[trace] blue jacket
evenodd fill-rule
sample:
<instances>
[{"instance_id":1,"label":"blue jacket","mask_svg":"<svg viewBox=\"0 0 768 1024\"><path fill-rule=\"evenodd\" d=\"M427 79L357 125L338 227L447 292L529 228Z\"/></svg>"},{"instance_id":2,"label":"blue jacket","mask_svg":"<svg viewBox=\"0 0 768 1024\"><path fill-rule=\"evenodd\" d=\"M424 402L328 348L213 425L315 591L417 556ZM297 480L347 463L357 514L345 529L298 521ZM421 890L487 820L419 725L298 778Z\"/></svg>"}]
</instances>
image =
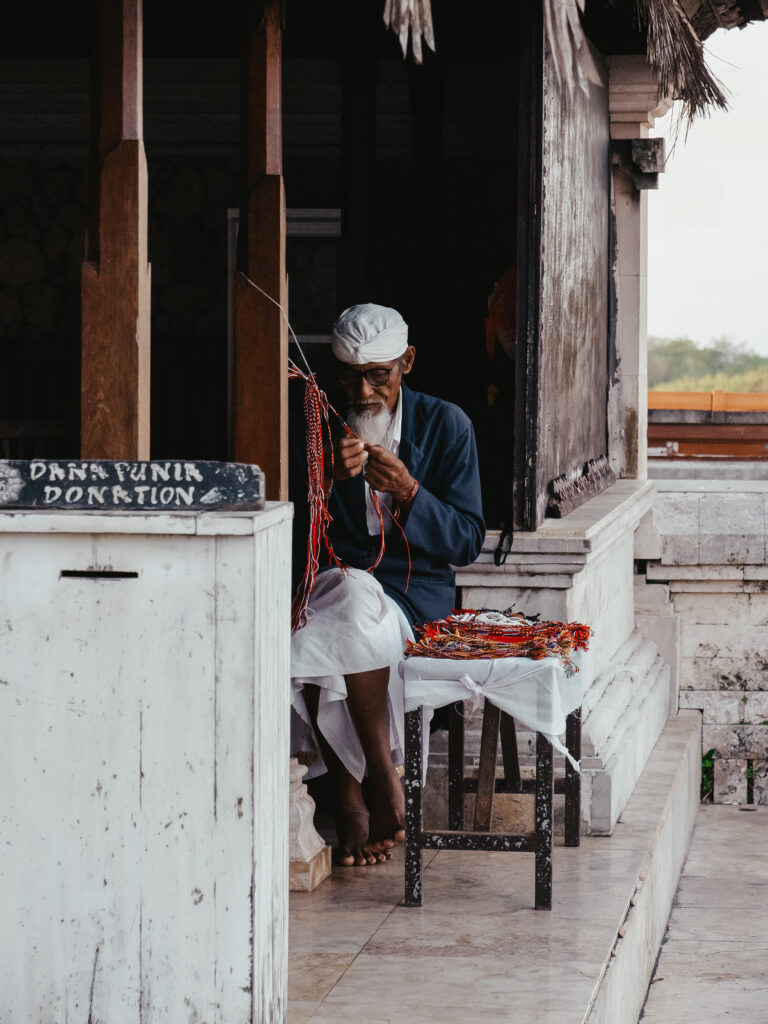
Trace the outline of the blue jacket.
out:
<instances>
[{"instance_id":1,"label":"blue jacket","mask_svg":"<svg viewBox=\"0 0 768 1024\"><path fill-rule=\"evenodd\" d=\"M475 560L480 552L485 532L482 512L478 461L473 429L469 418L455 405L410 389L403 383L401 394L403 405L399 457L420 484L404 526L410 548L411 574L407 592L408 558L403 537L395 525L387 536L384 558L374 573L387 594L398 602L411 624L434 620L449 614L455 603L455 576L449 565L465 565ZM377 559L381 537L369 535L366 524L364 480L362 475L334 484L328 509L333 518L329 533L336 555L347 565L366 569ZM292 437L293 500L297 503L294 530L294 567L297 579L303 571L308 523L307 505L300 492L306 477L303 435L298 445ZM329 563L323 548L323 565Z\"/></svg>"}]
</instances>

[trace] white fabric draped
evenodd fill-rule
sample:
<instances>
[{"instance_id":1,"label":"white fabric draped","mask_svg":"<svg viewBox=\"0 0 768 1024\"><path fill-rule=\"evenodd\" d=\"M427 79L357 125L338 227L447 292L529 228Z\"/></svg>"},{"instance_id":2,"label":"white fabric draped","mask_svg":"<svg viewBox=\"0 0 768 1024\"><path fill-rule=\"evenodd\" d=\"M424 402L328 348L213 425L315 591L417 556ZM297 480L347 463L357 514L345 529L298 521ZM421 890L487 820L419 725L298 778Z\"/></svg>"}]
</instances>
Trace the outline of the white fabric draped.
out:
<instances>
[{"instance_id":1,"label":"white fabric draped","mask_svg":"<svg viewBox=\"0 0 768 1024\"><path fill-rule=\"evenodd\" d=\"M318 728L349 772L361 782L365 772L365 758L348 709L345 675L389 666L390 745L395 763L402 764L404 716L402 679L398 670L407 638L414 638L410 626L398 605L386 595L377 580L366 571L351 568L346 573L333 569L322 572L310 601L308 624L293 634L291 643L292 719L291 752L309 751L318 755L308 772L308 779L326 771L314 733L302 691L306 684L320 687Z\"/></svg>"},{"instance_id":2,"label":"white fabric draped","mask_svg":"<svg viewBox=\"0 0 768 1024\"><path fill-rule=\"evenodd\" d=\"M581 673L568 677L559 660L552 658L537 660L522 658L475 659L457 660L420 657L411 657L404 660L401 666L405 692L405 712L423 706L427 720L435 709L462 700L469 701L474 711L485 698L529 728L545 735L555 749L565 754L577 769L578 765L559 738L564 733L567 715L582 704ZM424 771L426 767L427 729L425 733ZM578 655L576 661L584 661Z\"/></svg>"}]
</instances>

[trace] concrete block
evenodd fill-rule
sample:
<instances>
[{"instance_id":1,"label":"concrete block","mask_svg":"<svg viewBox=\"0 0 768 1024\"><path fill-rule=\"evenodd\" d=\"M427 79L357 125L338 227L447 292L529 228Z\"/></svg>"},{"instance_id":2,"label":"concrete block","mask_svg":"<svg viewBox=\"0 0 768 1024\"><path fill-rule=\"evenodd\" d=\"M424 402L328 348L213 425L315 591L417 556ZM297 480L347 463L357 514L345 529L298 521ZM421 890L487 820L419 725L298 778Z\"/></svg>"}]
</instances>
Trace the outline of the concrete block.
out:
<instances>
[{"instance_id":1,"label":"concrete block","mask_svg":"<svg viewBox=\"0 0 768 1024\"><path fill-rule=\"evenodd\" d=\"M678 580L674 579L669 581L670 590L672 594L681 593L718 593L743 592L746 586L742 581L718 580Z\"/></svg>"},{"instance_id":2,"label":"concrete block","mask_svg":"<svg viewBox=\"0 0 768 1024\"><path fill-rule=\"evenodd\" d=\"M665 584L648 582L646 576L634 576L634 595L636 613L639 608L654 610L659 606L668 606L670 599L669 587Z\"/></svg>"},{"instance_id":3,"label":"concrete block","mask_svg":"<svg viewBox=\"0 0 768 1024\"><path fill-rule=\"evenodd\" d=\"M584 571L575 578L574 585L568 596L568 620L586 623L595 630L595 640L591 647L590 669L597 674L609 663L634 629L634 602L632 540L632 530L627 530L588 564Z\"/></svg>"},{"instance_id":4,"label":"concrete block","mask_svg":"<svg viewBox=\"0 0 768 1024\"><path fill-rule=\"evenodd\" d=\"M696 564L699 560L699 541L698 534L684 534L664 534L661 538L662 564Z\"/></svg>"},{"instance_id":5,"label":"concrete block","mask_svg":"<svg viewBox=\"0 0 768 1024\"><path fill-rule=\"evenodd\" d=\"M680 707L701 710L704 724L725 724L736 725L742 723L758 725L768 722L768 691L756 691L748 693L718 690L682 690L680 694Z\"/></svg>"},{"instance_id":6,"label":"concrete block","mask_svg":"<svg viewBox=\"0 0 768 1024\"><path fill-rule=\"evenodd\" d=\"M765 687L766 674L766 662L762 658L757 664L754 656L747 654L738 658L713 658L705 655L700 657L681 657L680 681L681 690L709 690L760 691Z\"/></svg>"},{"instance_id":7,"label":"concrete block","mask_svg":"<svg viewBox=\"0 0 768 1024\"><path fill-rule=\"evenodd\" d=\"M768 759L768 726L760 725L705 725L703 726L702 743L703 750L715 749L715 758L740 758L764 760Z\"/></svg>"},{"instance_id":8,"label":"concrete block","mask_svg":"<svg viewBox=\"0 0 768 1024\"><path fill-rule=\"evenodd\" d=\"M672 567L656 562L651 562L646 568L646 576L649 581L656 580L668 581L672 579L681 580L741 580L745 578L747 569L753 569L757 567L745 567L737 565L683 565Z\"/></svg>"},{"instance_id":9,"label":"concrete block","mask_svg":"<svg viewBox=\"0 0 768 1024\"><path fill-rule=\"evenodd\" d=\"M694 592L677 592L673 598L674 610L681 615L684 631L690 623L704 625L743 622L749 618L750 598L743 594L718 595Z\"/></svg>"},{"instance_id":10,"label":"concrete block","mask_svg":"<svg viewBox=\"0 0 768 1024\"><path fill-rule=\"evenodd\" d=\"M634 535L634 558L646 560L661 558L661 541L659 528L657 522L660 513L655 509L650 509L642 519Z\"/></svg>"},{"instance_id":11,"label":"concrete block","mask_svg":"<svg viewBox=\"0 0 768 1024\"><path fill-rule=\"evenodd\" d=\"M645 638L654 643L665 663L670 667L670 699L669 714L673 716L677 712L680 680L681 632L680 616L674 613L671 605L660 606L658 613L647 614L636 612L635 620L637 628Z\"/></svg>"},{"instance_id":12,"label":"concrete block","mask_svg":"<svg viewBox=\"0 0 768 1024\"><path fill-rule=\"evenodd\" d=\"M745 804L747 799L746 759L732 758L716 758L714 764L714 787L713 798L715 804Z\"/></svg>"},{"instance_id":13,"label":"concrete block","mask_svg":"<svg viewBox=\"0 0 768 1024\"><path fill-rule=\"evenodd\" d=\"M710 564L743 564L750 563L763 564L765 560L765 526L764 495L742 493L736 495L714 494L701 494L699 509L699 562Z\"/></svg>"},{"instance_id":14,"label":"concrete block","mask_svg":"<svg viewBox=\"0 0 768 1024\"><path fill-rule=\"evenodd\" d=\"M768 627L743 623L730 626L726 624L687 624L683 630L681 652L682 656L740 659L754 657L756 661L753 671L759 672L765 682L768 657Z\"/></svg>"},{"instance_id":15,"label":"concrete block","mask_svg":"<svg viewBox=\"0 0 768 1024\"><path fill-rule=\"evenodd\" d=\"M289 862L289 891L312 891L323 881L331 875L332 865L332 852L330 846L325 846L306 860Z\"/></svg>"},{"instance_id":16,"label":"concrete block","mask_svg":"<svg viewBox=\"0 0 768 1024\"><path fill-rule=\"evenodd\" d=\"M751 592L747 599L747 618L750 623L768 625L768 594L761 592L759 593ZM749 584L745 582L745 589Z\"/></svg>"},{"instance_id":17,"label":"concrete block","mask_svg":"<svg viewBox=\"0 0 768 1024\"><path fill-rule=\"evenodd\" d=\"M658 524L661 538L661 558L663 564L696 565L699 561L699 494L661 493L657 495L656 506L660 515Z\"/></svg>"},{"instance_id":18,"label":"concrete block","mask_svg":"<svg viewBox=\"0 0 768 1024\"><path fill-rule=\"evenodd\" d=\"M753 762L754 779L753 780L753 803L761 805L768 805L768 761L758 760Z\"/></svg>"},{"instance_id":19,"label":"concrete block","mask_svg":"<svg viewBox=\"0 0 768 1024\"><path fill-rule=\"evenodd\" d=\"M470 585L460 587L460 606L467 608L491 608L503 611L510 607L526 615L540 614L543 619L552 619L558 621L566 621L566 599L564 591L551 589L487 586L479 587Z\"/></svg>"}]
</instances>

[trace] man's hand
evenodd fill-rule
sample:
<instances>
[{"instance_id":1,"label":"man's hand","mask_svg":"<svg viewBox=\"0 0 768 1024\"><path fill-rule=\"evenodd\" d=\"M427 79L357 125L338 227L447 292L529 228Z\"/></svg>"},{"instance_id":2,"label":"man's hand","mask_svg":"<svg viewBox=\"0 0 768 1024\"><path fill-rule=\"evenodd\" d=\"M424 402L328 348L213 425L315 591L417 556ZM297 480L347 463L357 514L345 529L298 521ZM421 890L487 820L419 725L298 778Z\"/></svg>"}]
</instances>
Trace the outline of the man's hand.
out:
<instances>
[{"instance_id":1,"label":"man's hand","mask_svg":"<svg viewBox=\"0 0 768 1024\"><path fill-rule=\"evenodd\" d=\"M394 500L400 504L405 503L416 483L403 462L389 450L379 445L364 445L368 457L365 466L365 479L375 491L391 494Z\"/></svg>"},{"instance_id":2,"label":"man's hand","mask_svg":"<svg viewBox=\"0 0 768 1024\"><path fill-rule=\"evenodd\" d=\"M369 457L364 444L359 438L349 437L341 437L334 447L334 470L333 475L335 480L345 480L357 476L365 465Z\"/></svg>"}]
</instances>

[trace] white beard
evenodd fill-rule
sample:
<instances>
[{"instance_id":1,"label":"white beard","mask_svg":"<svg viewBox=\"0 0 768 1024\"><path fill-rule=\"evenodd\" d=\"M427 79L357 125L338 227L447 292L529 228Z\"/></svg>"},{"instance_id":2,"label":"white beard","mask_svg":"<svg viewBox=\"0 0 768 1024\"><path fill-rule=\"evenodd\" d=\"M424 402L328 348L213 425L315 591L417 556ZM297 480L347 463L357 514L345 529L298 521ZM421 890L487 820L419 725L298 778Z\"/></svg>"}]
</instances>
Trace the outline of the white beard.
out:
<instances>
[{"instance_id":1,"label":"white beard","mask_svg":"<svg viewBox=\"0 0 768 1024\"><path fill-rule=\"evenodd\" d=\"M346 418L351 429L368 444L382 446L391 450L394 432L394 414L390 412L383 403L375 405L373 410L360 412L350 408Z\"/></svg>"}]
</instances>

